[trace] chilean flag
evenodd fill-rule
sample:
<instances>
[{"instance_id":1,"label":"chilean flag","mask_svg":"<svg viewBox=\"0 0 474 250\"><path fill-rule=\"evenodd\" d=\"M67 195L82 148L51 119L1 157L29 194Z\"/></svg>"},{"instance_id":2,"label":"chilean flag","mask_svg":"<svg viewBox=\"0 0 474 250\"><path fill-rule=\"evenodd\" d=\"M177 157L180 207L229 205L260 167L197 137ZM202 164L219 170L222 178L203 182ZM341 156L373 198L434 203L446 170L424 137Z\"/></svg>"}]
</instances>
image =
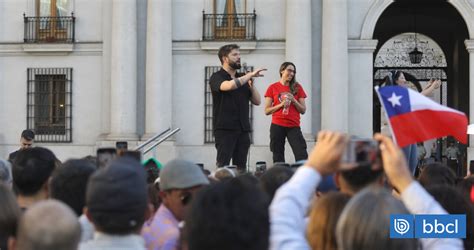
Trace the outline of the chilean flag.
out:
<instances>
[{"instance_id":1,"label":"chilean flag","mask_svg":"<svg viewBox=\"0 0 474 250\"><path fill-rule=\"evenodd\" d=\"M467 132L468 120L465 114L459 111L440 105L429 98L411 89L398 86L385 86L387 87L376 88L376 92L378 92L379 98L386 112L391 127L392 133L397 143L401 147L435 138L451 135L463 144L467 144Z\"/></svg>"}]
</instances>

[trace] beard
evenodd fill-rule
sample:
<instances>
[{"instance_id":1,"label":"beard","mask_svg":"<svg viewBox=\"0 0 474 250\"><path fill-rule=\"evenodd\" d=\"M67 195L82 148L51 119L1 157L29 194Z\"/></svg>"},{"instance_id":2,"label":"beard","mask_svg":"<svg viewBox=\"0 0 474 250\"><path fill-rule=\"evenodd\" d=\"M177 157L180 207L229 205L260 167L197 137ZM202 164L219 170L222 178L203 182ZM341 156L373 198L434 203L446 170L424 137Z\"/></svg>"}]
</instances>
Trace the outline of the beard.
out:
<instances>
[{"instance_id":1,"label":"beard","mask_svg":"<svg viewBox=\"0 0 474 250\"><path fill-rule=\"evenodd\" d=\"M241 69L241 63L239 62L231 62L230 61L229 66L235 70Z\"/></svg>"}]
</instances>

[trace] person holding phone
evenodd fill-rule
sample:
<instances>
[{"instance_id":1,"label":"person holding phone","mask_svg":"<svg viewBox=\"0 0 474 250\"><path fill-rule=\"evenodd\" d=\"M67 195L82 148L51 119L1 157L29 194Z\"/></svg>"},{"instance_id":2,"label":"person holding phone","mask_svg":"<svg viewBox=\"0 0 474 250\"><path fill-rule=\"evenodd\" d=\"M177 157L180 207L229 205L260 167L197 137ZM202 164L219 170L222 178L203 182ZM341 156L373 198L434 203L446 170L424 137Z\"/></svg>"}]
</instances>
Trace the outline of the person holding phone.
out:
<instances>
[{"instance_id":1,"label":"person holding phone","mask_svg":"<svg viewBox=\"0 0 474 250\"><path fill-rule=\"evenodd\" d=\"M384 82L382 86L386 86L395 85L407 88L410 88L418 92L419 91L414 84L406 80L404 72L396 70L393 70L387 75ZM411 172L414 176L418 161L417 144L412 144L402 148L408 162L408 165ZM424 88L422 89L421 94L427 96L431 96L434 90L439 88L441 85L441 80L439 79L432 78ZM384 113L382 109L381 122L381 133L387 136L391 136L391 133L385 113Z\"/></svg>"},{"instance_id":2,"label":"person holding phone","mask_svg":"<svg viewBox=\"0 0 474 250\"><path fill-rule=\"evenodd\" d=\"M265 115L272 115L272 123L270 129L270 149L273 154L273 162L285 162L285 158L284 154L285 148L285 138L287 138L293 151L296 161L304 160L308 158L306 142L302 134L300 127L300 114L304 114L306 110L305 99L307 96L302 86L296 80L296 66L291 62L284 62L279 68L280 77L279 81L270 85L265 94Z\"/></svg>"}]
</instances>

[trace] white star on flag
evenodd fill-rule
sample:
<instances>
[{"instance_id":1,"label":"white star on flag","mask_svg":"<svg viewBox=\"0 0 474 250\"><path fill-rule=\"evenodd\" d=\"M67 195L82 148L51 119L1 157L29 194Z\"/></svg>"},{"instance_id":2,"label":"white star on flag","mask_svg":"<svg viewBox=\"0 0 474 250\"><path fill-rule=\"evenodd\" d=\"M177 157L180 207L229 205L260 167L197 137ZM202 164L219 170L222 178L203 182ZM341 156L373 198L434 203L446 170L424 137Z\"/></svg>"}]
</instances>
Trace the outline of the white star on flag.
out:
<instances>
[{"instance_id":1,"label":"white star on flag","mask_svg":"<svg viewBox=\"0 0 474 250\"><path fill-rule=\"evenodd\" d=\"M400 99L404 97L402 95L398 96L393 92L391 97L387 99L388 101L392 103L392 107L394 107L398 105L399 106L401 106Z\"/></svg>"}]
</instances>

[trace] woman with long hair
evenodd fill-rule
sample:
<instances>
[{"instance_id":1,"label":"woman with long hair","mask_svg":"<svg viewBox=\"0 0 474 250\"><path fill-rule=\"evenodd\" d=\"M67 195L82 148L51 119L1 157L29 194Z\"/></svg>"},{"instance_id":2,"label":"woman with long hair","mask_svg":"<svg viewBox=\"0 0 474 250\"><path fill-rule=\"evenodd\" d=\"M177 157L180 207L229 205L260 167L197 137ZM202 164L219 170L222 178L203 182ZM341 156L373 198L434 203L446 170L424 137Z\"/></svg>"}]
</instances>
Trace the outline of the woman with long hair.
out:
<instances>
[{"instance_id":1,"label":"woman with long hair","mask_svg":"<svg viewBox=\"0 0 474 250\"><path fill-rule=\"evenodd\" d=\"M382 86L387 86L394 85L412 89L418 92L418 90L414 84L406 80L404 72L396 70L393 70L387 75L384 82ZM414 175L416 167L418 163L417 144L412 144L402 148L407 160L410 171ZM440 79L431 79L420 93L426 96L430 96L434 90L440 87L441 83ZM386 116L383 112L381 118L381 133L387 136L391 136L391 133Z\"/></svg>"},{"instance_id":2,"label":"woman with long hair","mask_svg":"<svg viewBox=\"0 0 474 250\"><path fill-rule=\"evenodd\" d=\"M265 115L272 115L272 123L270 129L270 149L273 154L273 162L285 162L285 158L284 154L285 148L285 138L287 138L295 156L295 161L303 160L307 159L308 155L306 149L306 142L302 134L300 127L300 114L304 114L306 110L305 100L306 94L301 85L296 80L296 66L290 62L284 62L280 67L280 80L270 85L265 94Z\"/></svg>"}]
</instances>

